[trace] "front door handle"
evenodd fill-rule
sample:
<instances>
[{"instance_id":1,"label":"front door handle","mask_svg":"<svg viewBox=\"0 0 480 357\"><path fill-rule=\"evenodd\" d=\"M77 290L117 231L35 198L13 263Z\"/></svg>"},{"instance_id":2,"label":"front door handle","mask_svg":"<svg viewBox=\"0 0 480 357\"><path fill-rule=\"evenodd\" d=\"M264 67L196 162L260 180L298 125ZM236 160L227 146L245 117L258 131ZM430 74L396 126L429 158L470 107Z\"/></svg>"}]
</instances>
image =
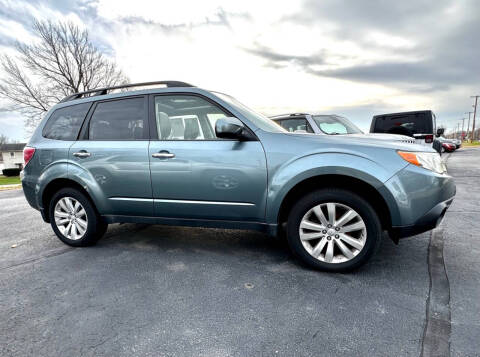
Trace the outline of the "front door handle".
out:
<instances>
[{"instance_id":1,"label":"front door handle","mask_svg":"<svg viewBox=\"0 0 480 357\"><path fill-rule=\"evenodd\" d=\"M73 153L73 156L80 158L84 158L92 156L91 155L90 153L84 150L81 150L81 151Z\"/></svg>"},{"instance_id":2,"label":"front door handle","mask_svg":"<svg viewBox=\"0 0 480 357\"><path fill-rule=\"evenodd\" d=\"M157 153L153 153L152 156L152 157L157 158L174 158L175 156L176 155L165 150L163 150Z\"/></svg>"}]
</instances>

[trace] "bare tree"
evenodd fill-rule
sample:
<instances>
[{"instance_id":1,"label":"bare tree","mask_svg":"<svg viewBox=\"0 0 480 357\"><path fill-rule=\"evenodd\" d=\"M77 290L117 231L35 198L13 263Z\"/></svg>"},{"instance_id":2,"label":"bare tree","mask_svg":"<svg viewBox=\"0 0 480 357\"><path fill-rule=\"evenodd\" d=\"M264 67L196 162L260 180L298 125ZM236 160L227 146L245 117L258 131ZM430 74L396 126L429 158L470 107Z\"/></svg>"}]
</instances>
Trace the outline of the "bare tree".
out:
<instances>
[{"instance_id":1,"label":"bare tree","mask_svg":"<svg viewBox=\"0 0 480 357\"><path fill-rule=\"evenodd\" d=\"M0 145L7 144L9 142L9 138L5 135L4 134L0 134Z\"/></svg>"},{"instance_id":2,"label":"bare tree","mask_svg":"<svg viewBox=\"0 0 480 357\"><path fill-rule=\"evenodd\" d=\"M45 112L64 97L72 93L101 87L117 85L127 83L128 79L117 66L97 49L89 39L88 32L71 23L54 23L50 21L34 21L33 28L40 41L30 44L16 42L17 58L6 55L1 57L0 62L4 75L0 83L0 97L6 100L9 110L17 111L26 117L26 126L28 130L34 128Z\"/></svg>"}]
</instances>

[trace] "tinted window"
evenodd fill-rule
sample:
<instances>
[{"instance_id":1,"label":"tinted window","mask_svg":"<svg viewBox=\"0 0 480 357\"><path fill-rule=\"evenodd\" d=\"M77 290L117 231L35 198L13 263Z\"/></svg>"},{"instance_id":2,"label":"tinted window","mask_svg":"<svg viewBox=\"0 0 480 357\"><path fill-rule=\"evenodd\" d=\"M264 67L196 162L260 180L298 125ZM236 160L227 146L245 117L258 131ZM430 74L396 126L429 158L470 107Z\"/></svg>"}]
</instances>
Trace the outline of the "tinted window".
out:
<instances>
[{"instance_id":1,"label":"tinted window","mask_svg":"<svg viewBox=\"0 0 480 357\"><path fill-rule=\"evenodd\" d=\"M285 129L290 132L304 132L313 133L313 131L306 119L302 118L296 118L294 119L286 119L278 121L279 124Z\"/></svg>"},{"instance_id":2,"label":"tinted window","mask_svg":"<svg viewBox=\"0 0 480 357\"><path fill-rule=\"evenodd\" d=\"M47 138L59 140L76 140L81 126L90 106L90 103L84 103L58 109L54 111L48 120L43 130L43 136Z\"/></svg>"},{"instance_id":3,"label":"tinted window","mask_svg":"<svg viewBox=\"0 0 480 357\"><path fill-rule=\"evenodd\" d=\"M148 127L145 118L144 97L132 98L98 103L91 118L89 126L89 140L135 140L148 138L147 130Z\"/></svg>"},{"instance_id":4,"label":"tinted window","mask_svg":"<svg viewBox=\"0 0 480 357\"><path fill-rule=\"evenodd\" d=\"M412 114L394 115L387 115L376 117L375 121L374 132L379 133L384 133L399 134L411 136L415 134L433 134L433 128L432 117L430 113L410 113Z\"/></svg>"},{"instance_id":5,"label":"tinted window","mask_svg":"<svg viewBox=\"0 0 480 357\"><path fill-rule=\"evenodd\" d=\"M168 95L155 97L155 115L158 135L158 139L165 140L216 140L215 127L216 121L221 118L229 115L215 105L204 99L197 96L183 95Z\"/></svg>"}]
</instances>

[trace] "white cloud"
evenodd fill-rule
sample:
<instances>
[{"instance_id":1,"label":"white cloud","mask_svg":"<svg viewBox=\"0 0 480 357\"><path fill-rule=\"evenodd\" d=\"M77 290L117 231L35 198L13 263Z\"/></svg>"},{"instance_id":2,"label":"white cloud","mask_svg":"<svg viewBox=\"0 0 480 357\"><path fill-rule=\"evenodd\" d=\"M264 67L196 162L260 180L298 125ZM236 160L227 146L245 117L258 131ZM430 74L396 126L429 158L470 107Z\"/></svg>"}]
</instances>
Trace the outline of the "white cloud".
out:
<instances>
[{"instance_id":1,"label":"white cloud","mask_svg":"<svg viewBox=\"0 0 480 357\"><path fill-rule=\"evenodd\" d=\"M24 2L8 2L8 7L19 9L26 14L54 20L71 20L86 26L95 42L108 47L107 53L114 55L117 62L133 82L170 79L185 81L206 88L227 92L254 108L269 114L284 112L313 111L333 112L342 108L369 107L394 111L432 108L444 112L449 121L457 120L452 113L457 106L462 113L469 102L470 86L453 85L445 91L427 91L433 83L421 82L406 86L383 81L357 81L317 75L323 71L373 64L388 61L422 61L429 48L425 46L425 31L436 32L445 37L451 27L423 28L424 24L430 26L434 23L430 20L417 28L419 36L413 36L414 31L409 27L404 31L385 28L385 22L378 28L364 28L365 22L351 23L356 16L350 12L345 21L338 21L328 13L311 21L288 21L289 17L298 14L311 20L314 15L305 13L303 1L201 1L178 0L169 2L141 0L132 1L100 0L76 7L68 2L62 3L60 8L41 2L34 6ZM0 24L0 34L13 34L21 40L28 40L31 36L22 23L11 19ZM285 57L276 62L255 54L252 49L265 48ZM444 10L447 15L466 16L463 6L452 5ZM306 64L300 60L290 59L295 56L302 57L304 61L318 57L318 62ZM462 22L458 18L447 23L457 26ZM365 34L363 38L351 36L357 32ZM399 28L405 28L404 22L399 21ZM427 43L433 48L436 42Z\"/></svg>"}]
</instances>

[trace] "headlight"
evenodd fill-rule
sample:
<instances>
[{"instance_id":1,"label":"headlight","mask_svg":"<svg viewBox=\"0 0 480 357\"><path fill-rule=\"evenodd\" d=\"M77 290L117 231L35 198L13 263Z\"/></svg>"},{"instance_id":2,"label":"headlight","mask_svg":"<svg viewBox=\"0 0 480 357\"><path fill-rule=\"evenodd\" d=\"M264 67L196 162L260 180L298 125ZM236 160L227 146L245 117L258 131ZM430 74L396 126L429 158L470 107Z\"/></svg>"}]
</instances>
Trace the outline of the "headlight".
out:
<instances>
[{"instance_id":1,"label":"headlight","mask_svg":"<svg viewBox=\"0 0 480 357\"><path fill-rule=\"evenodd\" d=\"M446 173L447 171L446 167L439 154L438 153L424 152L416 152L398 151L398 154L405 160L410 163L424 168L435 172L441 174Z\"/></svg>"}]
</instances>

